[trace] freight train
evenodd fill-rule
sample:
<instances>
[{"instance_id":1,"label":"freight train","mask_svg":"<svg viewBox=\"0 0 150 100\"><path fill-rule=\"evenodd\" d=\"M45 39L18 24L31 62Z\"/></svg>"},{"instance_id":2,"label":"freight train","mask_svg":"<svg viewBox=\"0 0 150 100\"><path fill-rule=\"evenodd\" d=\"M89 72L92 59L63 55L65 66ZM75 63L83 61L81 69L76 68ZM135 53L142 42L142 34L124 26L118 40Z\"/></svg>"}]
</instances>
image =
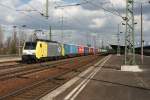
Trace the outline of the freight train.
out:
<instances>
[{"instance_id":1,"label":"freight train","mask_svg":"<svg viewBox=\"0 0 150 100\"><path fill-rule=\"evenodd\" d=\"M34 42L25 42L23 47L22 60L24 62L32 62L45 61L55 59L65 58L70 57L81 56L95 54L101 51L98 51L100 50L92 47L83 46L79 45L67 44L63 44L55 41L43 40L39 40L39 39Z\"/></svg>"}]
</instances>

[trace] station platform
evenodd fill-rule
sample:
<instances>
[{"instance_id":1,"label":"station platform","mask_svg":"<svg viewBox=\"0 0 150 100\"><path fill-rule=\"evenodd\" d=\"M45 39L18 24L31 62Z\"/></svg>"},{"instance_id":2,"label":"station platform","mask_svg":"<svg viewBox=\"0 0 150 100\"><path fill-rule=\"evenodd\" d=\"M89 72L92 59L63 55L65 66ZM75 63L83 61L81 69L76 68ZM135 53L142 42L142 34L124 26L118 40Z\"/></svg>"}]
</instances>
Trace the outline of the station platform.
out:
<instances>
[{"instance_id":1,"label":"station platform","mask_svg":"<svg viewBox=\"0 0 150 100\"><path fill-rule=\"evenodd\" d=\"M41 100L150 100L150 66L149 68L150 62L150 57L144 57L144 64L140 64L140 56L136 55L136 61L139 66L141 70L141 72L137 72L123 71L120 70L123 63L124 56L109 55L103 59L96 65L87 69L87 70L82 73L69 81L62 86L53 91L41 98Z\"/></svg>"}]
</instances>

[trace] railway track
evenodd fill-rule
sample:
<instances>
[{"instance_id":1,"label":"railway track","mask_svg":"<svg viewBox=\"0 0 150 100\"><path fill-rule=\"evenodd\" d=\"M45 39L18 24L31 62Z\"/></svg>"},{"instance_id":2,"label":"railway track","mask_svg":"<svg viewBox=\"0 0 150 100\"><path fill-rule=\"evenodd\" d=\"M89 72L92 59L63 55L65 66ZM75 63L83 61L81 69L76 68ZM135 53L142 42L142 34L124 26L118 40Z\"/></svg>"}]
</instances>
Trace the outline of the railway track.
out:
<instances>
[{"instance_id":1,"label":"railway track","mask_svg":"<svg viewBox=\"0 0 150 100\"><path fill-rule=\"evenodd\" d=\"M1 64L0 65L0 70L8 69L15 68L22 66L25 66L27 64L16 63L18 62L13 62L10 64L3 64L5 65Z\"/></svg>"},{"instance_id":2,"label":"railway track","mask_svg":"<svg viewBox=\"0 0 150 100\"><path fill-rule=\"evenodd\" d=\"M64 83L73 77L78 74L92 64L93 64L98 60L102 58L103 57L90 57L86 59L85 60L85 56L84 59L79 59L79 57L77 63L72 63L72 61L70 61L70 63L63 64L56 67L53 67L51 70L52 74L47 77L44 78L40 80L32 82L32 84L30 84L23 88L21 88L9 93L6 94L8 95L2 95L0 99L7 100L14 100L18 99L25 100L36 100L40 98L42 96L56 88ZM55 75L54 73L55 71Z\"/></svg>"},{"instance_id":3,"label":"railway track","mask_svg":"<svg viewBox=\"0 0 150 100\"><path fill-rule=\"evenodd\" d=\"M21 67L29 65L33 65L42 64L46 65L45 64L49 65L50 64L59 63L65 61L67 61L69 59L75 59L73 58L66 58L68 59L63 59L55 60L44 62L40 62L27 64L23 63L20 61L10 61L0 62L0 70L8 69L12 68Z\"/></svg>"},{"instance_id":4,"label":"railway track","mask_svg":"<svg viewBox=\"0 0 150 100\"><path fill-rule=\"evenodd\" d=\"M26 65L26 64L21 63L21 60L12 60L14 61L11 60L9 61L0 62L0 70L9 69L10 68L14 68Z\"/></svg>"},{"instance_id":5,"label":"railway track","mask_svg":"<svg viewBox=\"0 0 150 100\"><path fill-rule=\"evenodd\" d=\"M15 77L19 77L19 76L28 74L44 70L51 68L54 68L59 65L60 66L64 64L67 64L68 62L68 59L65 60L63 60L50 63L40 63L40 65L36 64L30 64L32 65L25 64L21 64L13 65L10 67L6 66L4 66L8 68L4 68L3 70L0 70L0 79L1 81L4 80ZM70 59L69 60L71 61L76 60L76 58L72 58ZM82 57L85 58L87 57Z\"/></svg>"}]
</instances>

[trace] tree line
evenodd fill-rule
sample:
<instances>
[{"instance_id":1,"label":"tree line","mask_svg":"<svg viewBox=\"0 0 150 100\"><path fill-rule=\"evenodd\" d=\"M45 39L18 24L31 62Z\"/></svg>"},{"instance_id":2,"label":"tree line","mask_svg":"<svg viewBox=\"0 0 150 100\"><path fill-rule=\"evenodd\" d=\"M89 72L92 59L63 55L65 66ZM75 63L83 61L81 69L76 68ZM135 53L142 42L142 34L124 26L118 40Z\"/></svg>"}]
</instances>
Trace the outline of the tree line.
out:
<instances>
[{"instance_id":1,"label":"tree line","mask_svg":"<svg viewBox=\"0 0 150 100\"><path fill-rule=\"evenodd\" d=\"M7 36L6 33L3 27L0 25L0 55L19 54L19 48L22 52L22 47L24 43L25 39L26 40L27 37L24 33L23 35L23 31L19 30L15 27L13 27L13 30L8 33L7 32Z\"/></svg>"}]
</instances>

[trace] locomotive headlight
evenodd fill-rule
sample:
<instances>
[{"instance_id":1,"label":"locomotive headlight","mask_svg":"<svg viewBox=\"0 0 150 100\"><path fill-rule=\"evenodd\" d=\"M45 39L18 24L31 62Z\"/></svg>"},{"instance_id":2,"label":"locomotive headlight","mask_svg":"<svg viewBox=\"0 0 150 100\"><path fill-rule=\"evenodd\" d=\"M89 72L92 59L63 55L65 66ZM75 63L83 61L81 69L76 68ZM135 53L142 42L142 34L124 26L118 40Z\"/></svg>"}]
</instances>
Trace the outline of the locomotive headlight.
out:
<instances>
[{"instance_id":1,"label":"locomotive headlight","mask_svg":"<svg viewBox=\"0 0 150 100\"><path fill-rule=\"evenodd\" d=\"M33 50L24 50L23 53L23 55L35 55L35 51Z\"/></svg>"},{"instance_id":2,"label":"locomotive headlight","mask_svg":"<svg viewBox=\"0 0 150 100\"><path fill-rule=\"evenodd\" d=\"M28 53L24 52L22 53L25 55Z\"/></svg>"}]
</instances>

